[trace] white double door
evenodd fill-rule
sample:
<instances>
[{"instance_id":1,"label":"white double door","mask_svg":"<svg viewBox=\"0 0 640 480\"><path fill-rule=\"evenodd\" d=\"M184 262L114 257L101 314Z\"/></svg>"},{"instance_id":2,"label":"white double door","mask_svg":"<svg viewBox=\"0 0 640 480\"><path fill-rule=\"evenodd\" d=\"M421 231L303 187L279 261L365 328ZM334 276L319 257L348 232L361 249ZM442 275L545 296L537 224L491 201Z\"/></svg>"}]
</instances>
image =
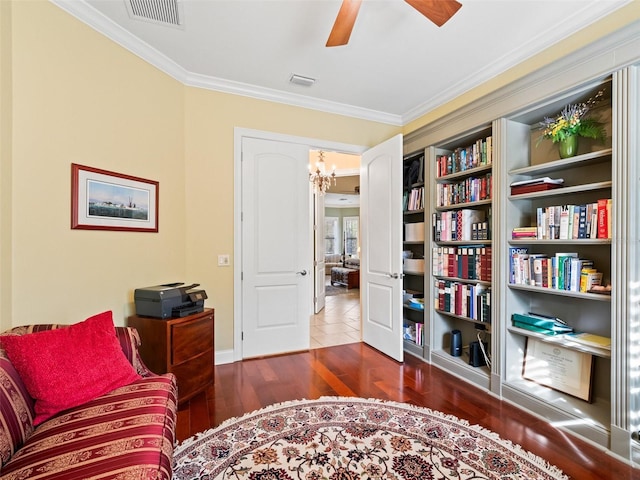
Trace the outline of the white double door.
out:
<instances>
[{"instance_id":1,"label":"white double door","mask_svg":"<svg viewBox=\"0 0 640 480\"><path fill-rule=\"evenodd\" d=\"M313 237L313 197L308 178L309 144L242 137L241 186L240 332L236 332L243 358L309 349L310 318L314 311L313 294L314 277L324 279L324 268L320 262L314 267L314 243L318 255L321 236ZM361 164L361 228L362 236L361 269L362 332L364 341L397 360L402 361L401 251L402 231L401 207L402 189L402 136L397 136L363 154Z\"/></svg>"}]
</instances>

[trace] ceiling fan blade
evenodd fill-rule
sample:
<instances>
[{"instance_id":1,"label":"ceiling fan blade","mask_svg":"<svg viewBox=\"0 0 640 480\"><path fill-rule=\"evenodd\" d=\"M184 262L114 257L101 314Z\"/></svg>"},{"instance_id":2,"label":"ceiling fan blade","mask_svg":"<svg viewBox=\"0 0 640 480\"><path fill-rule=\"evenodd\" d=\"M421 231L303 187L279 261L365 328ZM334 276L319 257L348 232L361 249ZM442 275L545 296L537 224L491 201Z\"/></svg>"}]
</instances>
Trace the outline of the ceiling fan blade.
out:
<instances>
[{"instance_id":1,"label":"ceiling fan blade","mask_svg":"<svg viewBox=\"0 0 640 480\"><path fill-rule=\"evenodd\" d=\"M362 0L344 0L341 6L326 44L327 47L346 45L349 40Z\"/></svg>"},{"instance_id":2,"label":"ceiling fan blade","mask_svg":"<svg viewBox=\"0 0 640 480\"><path fill-rule=\"evenodd\" d=\"M443 25L461 8L462 4L455 0L404 0L409 4L438 26L440 27Z\"/></svg>"}]
</instances>

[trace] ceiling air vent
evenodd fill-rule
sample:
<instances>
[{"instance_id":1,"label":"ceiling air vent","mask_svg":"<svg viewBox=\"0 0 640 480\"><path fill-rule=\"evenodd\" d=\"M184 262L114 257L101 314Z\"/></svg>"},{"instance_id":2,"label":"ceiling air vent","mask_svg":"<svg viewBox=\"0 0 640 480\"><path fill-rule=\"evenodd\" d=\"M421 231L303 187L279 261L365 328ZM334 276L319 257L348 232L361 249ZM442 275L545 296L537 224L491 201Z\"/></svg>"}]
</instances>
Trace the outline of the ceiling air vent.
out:
<instances>
[{"instance_id":1,"label":"ceiling air vent","mask_svg":"<svg viewBox=\"0 0 640 480\"><path fill-rule=\"evenodd\" d=\"M145 21L168 26L181 27L183 24L183 13L181 0L124 0L130 16L132 19Z\"/></svg>"}]
</instances>

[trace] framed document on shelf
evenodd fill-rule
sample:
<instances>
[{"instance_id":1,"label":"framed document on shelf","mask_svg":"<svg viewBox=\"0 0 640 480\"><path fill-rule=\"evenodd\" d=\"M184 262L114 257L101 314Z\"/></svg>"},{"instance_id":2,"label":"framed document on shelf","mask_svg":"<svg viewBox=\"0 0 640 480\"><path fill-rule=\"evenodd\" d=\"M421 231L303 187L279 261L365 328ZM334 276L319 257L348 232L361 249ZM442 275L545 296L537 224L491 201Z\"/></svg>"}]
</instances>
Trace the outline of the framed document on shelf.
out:
<instances>
[{"instance_id":1,"label":"framed document on shelf","mask_svg":"<svg viewBox=\"0 0 640 480\"><path fill-rule=\"evenodd\" d=\"M529 337L527 343L522 376L524 378L587 401L591 402L591 386L593 362L593 355L577 351Z\"/></svg>"}]
</instances>

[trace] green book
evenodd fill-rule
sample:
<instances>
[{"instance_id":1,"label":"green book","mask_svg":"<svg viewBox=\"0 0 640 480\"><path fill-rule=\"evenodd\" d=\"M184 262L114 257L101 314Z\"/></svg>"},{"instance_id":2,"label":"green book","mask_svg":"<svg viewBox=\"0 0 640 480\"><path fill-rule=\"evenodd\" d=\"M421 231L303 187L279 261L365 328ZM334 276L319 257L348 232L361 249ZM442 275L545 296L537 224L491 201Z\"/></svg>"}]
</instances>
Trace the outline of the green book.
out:
<instances>
[{"instance_id":1,"label":"green book","mask_svg":"<svg viewBox=\"0 0 640 480\"><path fill-rule=\"evenodd\" d=\"M558 332L544 328L538 327L530 324L513 321L513 326L519 328L525 329L533 332L540 333L547 335L559 335L565 332Z\"/></svg>"},{"instance_id":2,"label":"green book","mask_svg":"<svg viewBox=\"0 0 640 480\"><path fill-rule=\"evenodd\" d=\"M573 328L567 325L559 319L551 317L538 315L530 313L526 314L522 314L514 313L512 316L512 321L515 325L516 322L521 325L533 326L534 327L556 333L567 333L573 331Z\"/></svg>"}]
</instances>

